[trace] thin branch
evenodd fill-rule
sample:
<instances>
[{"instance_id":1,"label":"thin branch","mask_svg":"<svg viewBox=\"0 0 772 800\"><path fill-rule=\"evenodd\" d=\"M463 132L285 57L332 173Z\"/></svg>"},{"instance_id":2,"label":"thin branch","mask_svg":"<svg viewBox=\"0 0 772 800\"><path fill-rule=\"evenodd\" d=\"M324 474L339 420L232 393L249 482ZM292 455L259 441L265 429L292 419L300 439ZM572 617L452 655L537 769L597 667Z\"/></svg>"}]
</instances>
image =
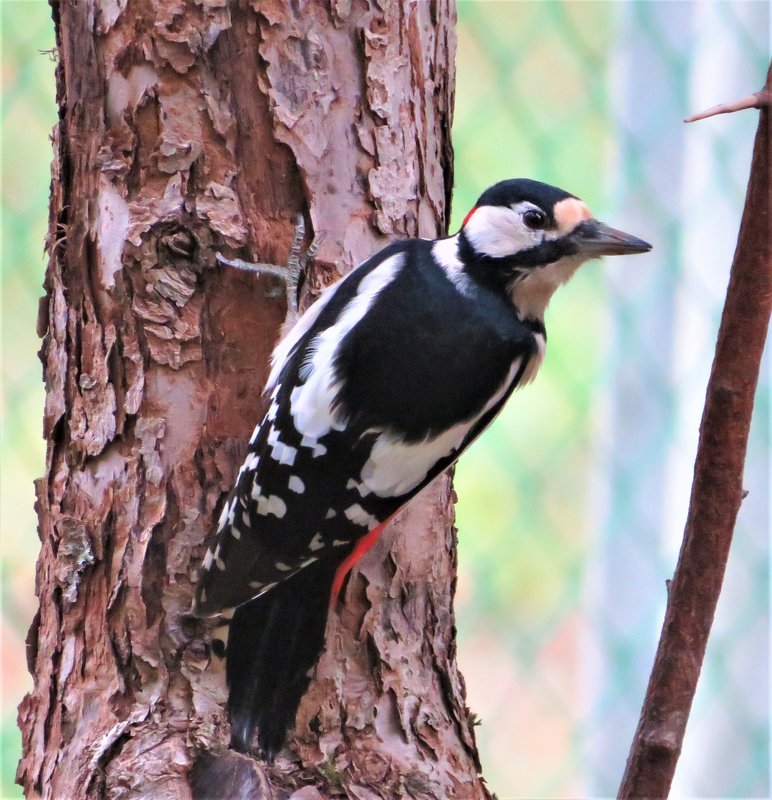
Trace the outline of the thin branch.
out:
<instances>
[{"instance_id":1,"label":"thin branch","mask_svg":"<svg viewBox=\"0 0 772 800\"><path fill-rule=\"evenodd\" d=\"M737 514L743 497L742 476L755 393L772 304L772 244L770 240L770 146L769 107L761 109L745 205L704 408L688 517L681 552L670 587L665 619L641 715L618 796L619 800L650 798L667 798L677 763L723 579ZM770 66L765 91L771 90L772 70Z\"/></svg>"},{"instance_id":2,"label":"thin branch","mask_svg":"<svg viewBox=\"0 0 772 800\"><path fill-rule=\"evenodd\" d=\"M766 87L746 97L733 101L717 105L705 110L686 117L683 121L689 123L726 113L733 113L737 111L753 108L759 109L763 107L768 106L772 103L772 93Z\"/></svg>"}]
</instances>

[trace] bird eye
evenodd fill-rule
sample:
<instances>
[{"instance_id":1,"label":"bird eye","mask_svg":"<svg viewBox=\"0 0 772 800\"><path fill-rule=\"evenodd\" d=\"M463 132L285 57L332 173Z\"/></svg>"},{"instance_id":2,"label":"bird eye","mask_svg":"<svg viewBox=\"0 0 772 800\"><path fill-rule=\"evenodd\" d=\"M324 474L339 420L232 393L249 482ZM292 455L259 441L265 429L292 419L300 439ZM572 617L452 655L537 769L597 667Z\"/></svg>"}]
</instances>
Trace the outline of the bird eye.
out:
<instances>
[{"instance_id":1,"label":"bird eye","mask_svg":"<svg viewBox=\"0 0 772 800\"><path fill-rule=\"evenodd\" d=\"M523 214L523 221L528 228L532 230L540 230L546 227L546 215L541 211L534 209L528 209Z\"/></svg>"}]
</instances>

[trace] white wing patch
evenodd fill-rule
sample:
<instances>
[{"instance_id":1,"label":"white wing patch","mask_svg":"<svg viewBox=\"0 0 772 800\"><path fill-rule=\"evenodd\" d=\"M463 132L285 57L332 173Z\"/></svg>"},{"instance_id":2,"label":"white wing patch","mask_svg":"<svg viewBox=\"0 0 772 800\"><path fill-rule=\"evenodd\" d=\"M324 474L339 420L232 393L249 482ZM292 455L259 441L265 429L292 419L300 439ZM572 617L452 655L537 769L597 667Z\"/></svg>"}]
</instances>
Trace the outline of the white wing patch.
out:
<instances>
[{"instance_id":1,"label":"white wing patch","mask_svg":"<svg viewBox=\"0 0 772 800\"><path fill-rule=\"evenodd\" d=\"M355 489L359 492L360 496L364 497L370 493L368 488L358 481L352 478L353 479L349 479L346 485L346 489L349 490Z\"/></svg>"},{"instance_id":2,"label":"white wing patch","mask_svg":"<svg viewBox=\"0 0 772 800\"><path fill-rule=\"evenodd\" d=\"M313 449L316 456L319 448L327 449L320 445L317 441L332 430L343 430L345 426L338 416L333 414L331 407L338 390L337 384L332 385L330 380L331 376L322 374L320 369L317 380L295 387L290 394L290 407L295 427L302 435L302 444Z\"/></svg>"},{"instance_id":3,"label":"white wing patch","mask_svg":"<svg viewBox=\"0 0 772 800\"><path fill-rule=\"evenodd\" d=\"M266 391L275 386L279 376L289 356L300 340L310 329L326 305L331 299L344 280L342 279L323 290L312 306L305 311L291 330L274 348L271 358L272 367L266 385ZM274 393L272 399L276 398Z\"/></svg>"},{"instance_id":4,"label":"white wing patch","mask_svg":"<svg viewBox=\"0 0 772 800\"><path fill-rule=\"evenodd\" d=\"M283 465L293 466L297 453L297 448L284 444L278 440L277 442L271 445L271 455L274 460Z\"/></svg>"},{"instance_id":5,"label":"white wing patch","mask_svg":"<svg viewBox=\"0 0 772 800\"><path fill-rule=\"evenodd\" d=\"M378 526L379 520L374 516L370 514L359 504L355 504L345 509L344 514L351 522L364 528L370 530Z\"/></svg>"},{"instance_id":6,"label":"white wing patch","mask_svg":"<svg viewBox=\"0 0 772 800\"><path fill-rule=\"evenodd\" d=\"M342 340L365 315L383 289L392 282L404 263L404 256L400 253L387 258L361 280L356 294L342 311L335 324L320 333L309 346L307 358L300 371L300 376L305 382L291 390L290 408L296 430L304 437L316 441L332 430L343 430L346 422L332 410L340 386L335 382L333 365Z\"/></svg>"},{"instance_id":7,"label":"white wing patch","mask_svg":"<svg viewBox=\"0 0 772 800\"><path fill-rule=\"evenodd\" d=\"M220 531L226 526L230 509L230 504L226 502L223 506L218 522L217 530Z\"/></svg>"},{"instance_id":8,"label":"white wing patch","mask_svg":"<svg viewBox=\"0 0 772 800\"><path fill-rule=\"evenodd\" d=\"M361 473L361 482L370 491L380 497L398 496L411 491L423 482L434 465L439 461L455 453L461 446L472 427L503 398L520 368L521 362L519 357L512 364L506 378L480 411L471 418L452 427L438 435L416 443L407 443L397 436L384 431L376 440Z\"/></svg>"},{"instance_id":9,"label":"white wing patch","mask_svg":"<svg viewBox=\"0 0 772 800\"><path fill-rule=\"evenodd\" d=\"M279 518L283 518L287 511L286 503L278 495L271 495L267 497L262 495L258 500L257 511L259 515L267 515L271 514Z\"/></svg>"},{"instance_id":10,"label":"white wing patch","mask_svg":"<svg viewBox=\"0 0 772 800\"><path fill-rule=\"evenodd\" d=\"M319 443L315 438L303 435L300 446L312 449L312 456L314 458L325 455L327 451L325 445Z\"/></svg>"},{"instance_id":11,"label":"white wing patch","mask_svg":"<svg viewBox=\"0 0 772 800\"><path fill-rule=\"evenodd\" d=\"M323 538L320 533L316 533L311 541L308 546L309 551L317 551L325 547L325 543Z\"/></svg>"},{"instance_id":12,"label":"white wing patch","mask_svg":"<svg viewBox=\"0 0 772 800\"><path fill-rule=\"evenodd\" d=\"M291 475L288 482L288 489L298 494L301 494L305 492L305 484L299 476L295 475Z\"/></svg>"},{"instance_id":13,"label":"white wing patch","mask_svg":"<svg viewBox=\"0 0 772 800\"><path fill-rule=\"evenodd\" d=\"M255 453L250 453L243 463L239 471L238 475L239 479L243 473L247 471L256 471L259 461L259 456Z\"/></svg>"},{"instance_id":14,"label":"white wing patch","mask_svg":"<svg viewBox=\"0 0 772 800\"><path fill-rule=\"evenodd\" d=\"M452 427L435 437L416 443L406 443L400 438L387 433L381 434L376 441L362 470L361 477L362 484L371 492L380 497L389 497L402 495L417 487L425 478L434 464L459 448L471 426L471 422L463 422Z\"/></svg>"}]
</instances>

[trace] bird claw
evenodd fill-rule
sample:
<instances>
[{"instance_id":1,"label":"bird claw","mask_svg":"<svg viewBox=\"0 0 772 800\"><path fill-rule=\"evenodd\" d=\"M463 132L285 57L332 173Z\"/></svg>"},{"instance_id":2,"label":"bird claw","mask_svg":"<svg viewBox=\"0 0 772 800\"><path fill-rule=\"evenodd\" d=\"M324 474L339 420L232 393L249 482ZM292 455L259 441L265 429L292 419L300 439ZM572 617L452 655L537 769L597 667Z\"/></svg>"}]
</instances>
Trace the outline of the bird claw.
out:
<instances>
[{"instance_id":1,"label":"bird claw","mask_svg":"<svg viewBox=\"0 0 772 800\"><path fill-rule=\"evenodd\" d=\"M321 239L315 239L304 253L301 245L305 236L305 224L302 214L297 214L295 224L295 230L286 267L273 264L246 261L237 258L229 259L218 252L215 256L217 262L226 266L263 275L269 275L280 279L285 285L285 291L287 303L287 321L294 321L298 315L298 296L300 280L314 259ZM267 297L276 297L280 294L272 290L267 293Z\"/></svg>"}]
</instances>

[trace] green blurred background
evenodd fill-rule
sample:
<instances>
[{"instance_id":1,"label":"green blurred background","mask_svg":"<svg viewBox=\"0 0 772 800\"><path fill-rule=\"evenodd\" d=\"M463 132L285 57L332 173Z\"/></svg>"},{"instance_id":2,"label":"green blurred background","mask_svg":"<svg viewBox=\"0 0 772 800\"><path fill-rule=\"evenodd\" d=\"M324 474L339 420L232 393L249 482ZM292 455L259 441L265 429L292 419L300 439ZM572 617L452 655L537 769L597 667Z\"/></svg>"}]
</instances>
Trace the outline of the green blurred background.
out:
<instances>
[{"instance_id":1,"label":"green blurred background","mask_svg":"<svg viewBox=\"0 0 772 800\"><path fill-rule=\"evenodd\" d=\"M698 424L747 178L757 114L748 112L684 126L680 119L692 111L747 93L762 84L769 55L769 8L766 2L707 0L688 2L459 2L454 228L484 187L504 177L529 176L557 184L585 199L598 216L655 244L652 255L590 264L554 299L548 314L549 345L545 366L535 384L514 397L508 408L457 468L459 555L458 613L459 655L472 709L483 719L478 734L488 784L501 798L604 797L614 795L639 711L664 608L664 582L672 573L685 517ZM2 0L2 346L3 370L1 519L2 685L2 797L20 797L12 781L20 746L14 708L31 683L24 664L24 637L35 610L34 565L37 551L32 480L43 473L42 390L35 323L42 282L51 150L48 137L55 120L51 16L45 0ZM672 796L769 798L770 372L767 358L758 395L746 474L749 496L743 504L727 579Z\"/></svg>"}]
</instances>

